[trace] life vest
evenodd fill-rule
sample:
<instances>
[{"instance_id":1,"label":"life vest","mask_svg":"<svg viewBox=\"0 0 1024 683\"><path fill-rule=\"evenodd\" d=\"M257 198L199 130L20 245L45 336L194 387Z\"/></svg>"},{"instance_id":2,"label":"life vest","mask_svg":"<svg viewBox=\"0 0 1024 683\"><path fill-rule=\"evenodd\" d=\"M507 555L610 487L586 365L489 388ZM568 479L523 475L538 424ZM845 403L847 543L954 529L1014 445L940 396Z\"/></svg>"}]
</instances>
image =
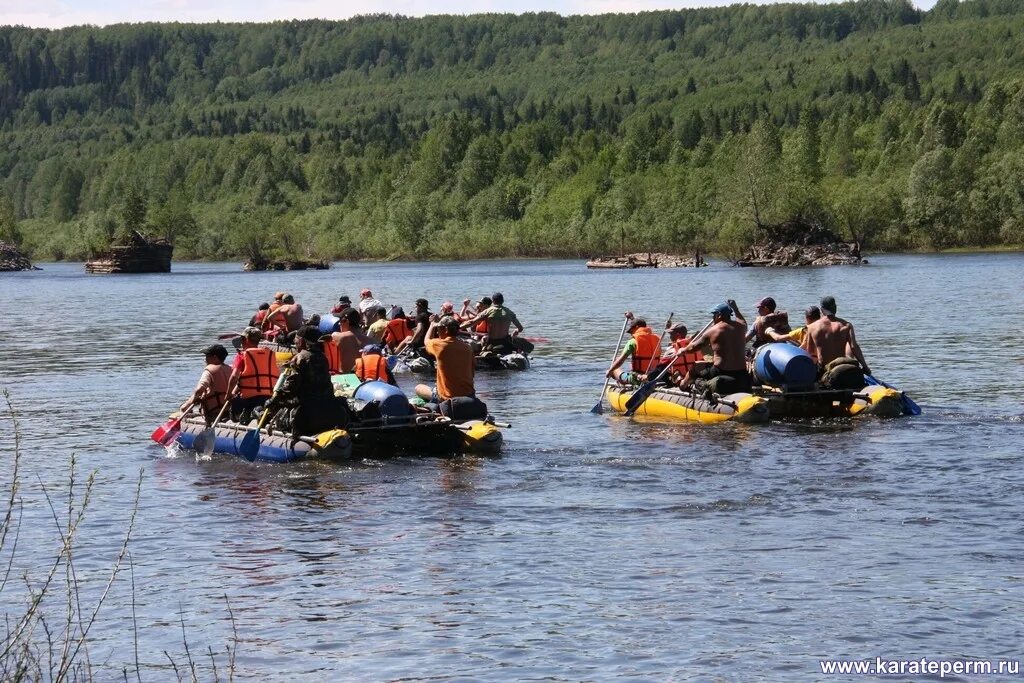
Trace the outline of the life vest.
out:
<instances>
[{"instance_id":1,"label":"life vest","mask_svg":"<svg viewBox=\"0 0 1024 683\"><path fill-rule=\"evenodd\" d=\"M660 337L652 332L651 327L643 327L633 332L633 338L636 343L636 348L632 358L632 369L636 372L645 373L656 364L661 355Z\"/></svg>"},{"instance_id":2,"label":"life vest","mask_svg":"<svg viewBox=\"0 0 1024 683\"><path fill-rule=\"evenodd\" d=\"M207 365L206 370L211 374L210 393L200 400L202 408L207 417L211 418L216 415L227 400L227 391L230 375L230 367L223 364L218 365Z\"/></svg>"},{"instance_id":3,"label":"life vest","mask_svg":"<svg viewBox=\"0 0 1024 683\"><path fill-rule=\"evenodd\" d=\"M703 354L698 351L691 351L684 354L678 353L678 350L683 348L691 341L685 338L675 342L671 345L677 350L677 354L672 363L673 370L685 375L694 364L703 360Z\"/></svg>"},{"instance_id":4,"label":"life vest","mask_svg":"<svg viewBox=\"0 0 1024 683\"><path fill-rule=\"evenodd\" d=\"M486 319L481 321L476 325L475 330L476 334L486 335L488 331L488 323Z\"/></svg>"},{"instance_id":5,"label":"life vest","mask_svg":"<svg viewBox=\"0 0 1024 683\"><path fill-rule=\"evenodd\" d=\"M241 352L243 361L239 376L239 393L243 399L271 395L280 373L276 363L276 355L272 349L258 347L245 349Z\"/></svg>"},{"instance_id":6,"label":"life vest","mask_svg":"<svg viewBox=\"0 0 1024 683\"><path fill-rule=\"evenodd\" d=\"M356 359L354 372L360 380L365 381L373 380L388 381L387 363L384 357L379 354L367 354Z\"/></svg>"},{"instance_id":7,"label":"life vest","mask_svg":"<svg viewBox=\"0 0 1024 683\"><path fill-rule=\"evenodd\" d=\"M405 318L397 318L388 322L383 337L383 342L391 346L394 346L400 343L409 336L412 332Z\"/></svg>"},{"instance_id":8,"label":"life vest","mask_svg":"<svg viewBox=\"0 0 1024 683\"><path fill-rule=\"evenodd\" d=\"M331 340L322 342L321 343L323 350L328 362L328 366L330 374L339 374L341 371L341 350L338 344Z\"/></svg>"}]
</instances>

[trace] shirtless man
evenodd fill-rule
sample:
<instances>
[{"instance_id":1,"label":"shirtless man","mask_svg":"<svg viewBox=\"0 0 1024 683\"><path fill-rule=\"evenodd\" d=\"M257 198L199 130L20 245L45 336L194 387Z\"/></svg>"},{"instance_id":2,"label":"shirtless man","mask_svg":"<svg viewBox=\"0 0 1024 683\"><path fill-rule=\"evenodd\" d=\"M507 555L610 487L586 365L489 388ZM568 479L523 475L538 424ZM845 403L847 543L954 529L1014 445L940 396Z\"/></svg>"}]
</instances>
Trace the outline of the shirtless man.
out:
<instances>
[{"instance_id":1,"label":"shirtless man","mask_svg":"<svg viewBox=\"0 0 1024 683\"><path fill-rule=\"evenodd\" d=\"M342 314L340 320L340 330L331 334L333 342L339 346L341 358L340 367L340 373L351 373L355 370L356 359L360 357L361 349L371 342L363 332L360 327L361 316L358 310L354 308L347 308Z\"/></svg>"},{"instance_id":2,"label":"shirtless man","mask_svg":"<svg viewBox=\"0 0 1024 683\"><path fill-rule=\"evenodd\" d=\"M719 304L711 310L713 323L706 331L698 335L685 346L677 351L677 355L698 351L706 342L711 344L714 359L711 364L702 361L693 365L687 373L680 386L688 389L697 378L708 380L721 375L733 376L741 385L746 385L749 391L750 377L746 369L745 346L747 326L734 301L730 299L727 304ZM731 320L734 312L739 320Z\"/></svg>"},{"instance_id":3,"label":"shirtless man","mask_svg":"<svg viewBox=\"0 0 1024 683\"><path fill-rule=\"evenodd\" d=\"M834 359L846 356L856 358L865 374L871 374L860 347L856 340L853 326L847 321L836 316L837 305L833 296L825 296L820 303L821 318L807 326L801 347L814 358L819 368L819 373Z\"/></svg>"}]
</instances>

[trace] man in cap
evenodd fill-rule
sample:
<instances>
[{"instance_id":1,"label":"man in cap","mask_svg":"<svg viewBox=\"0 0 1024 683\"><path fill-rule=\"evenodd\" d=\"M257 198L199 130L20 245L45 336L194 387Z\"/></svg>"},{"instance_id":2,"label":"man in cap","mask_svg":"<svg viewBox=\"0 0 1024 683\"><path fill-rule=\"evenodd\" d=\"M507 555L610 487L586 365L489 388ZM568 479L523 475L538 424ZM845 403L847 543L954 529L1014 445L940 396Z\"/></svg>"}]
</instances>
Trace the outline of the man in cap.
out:
<instances>
[{"instance_id":1,"label":"man in cap","mask_svg":"<svg viewBox=\"0 0 1024 683\"><path fill-rule=\"evenodd\" d=\"M776 311L777 306L775 300L771 297L764 297L755 304L758 313L746 337L747 341L753 341L753 348L757 348L763 344L770 343L773 339L765 332L769 328L773 328L777 333L786 334L791 330L788 320L788 313L784 311Z\"/></svg>"},{"instance_id":2,"label":"man in cap","mask_svg":"<svg viewBox=\"0 0 1024 683\"><path fill-rule=\"evenodd\" d=\"M680 385L683 389L690 387L696 379L710 380L719 376L728 376L736 380L737 391L749 391L751 386L750 376L746 367L745 348L747 325L734 300L729 299L728 303L717 304L711 311L713 324L677 352L684 354L699 350L706 342L711 344L713 355L712 363L698 362L687 373ZM732 319L734 313L738 320Z\"/></svg>"},{"instance_id":3,"label":"man in cap","mask_svg":"<svg viewBox=\"0 0 1024 683\"><path fill-rule=\"evenodd\" d=\"M626 319L631 321L627 328L631 336L620 355L613 362L606 373L606 377L613 378L624 384L637 383L645 381L649 372L656 366L661 357L660 337L652 331L643 318L635 318L632 312L627 311L625 315ZM631 371L624 372L620 369L627 358L632 358Z\"/></svg>"},{"instance_id":4,"label":"man in cap","mask_svg":"<svg viewBox=\"0 0 1024 683\"><path fill-rule=\"evenodd\" d=\"M484 351L491 350L500 353L510 353L519 350L513 340L524 328L513 311L504 306L503 294L499 292L491 296L492 305L468 321L461 324L463 328L472 327L482 321L487 322L486 337L483 346ZM510 333L510 328L514 325L516 329Z\"/></svg>"},{"instance_id":5,"label":"man in cap","mask_svg":"<svg viewBox=\"0 0 1024 683\"><path fill-rule=\"evenodd\" d=\"M347 416L342 405L335 398L327 360L321 345L321 335L317 327L303 326L297 332L295 337L296 355L285 365L289 370L284 378L280 391L267 405L266 410L289 409L282 422L297 436L312 435L347 424Z\"/></svg>"},{"instance_id":6,"label":"man in cap","mask_svg":"<svg viewBox=\"0 0 1024 683\"><path fill-rule=\"evenodd\" d=\"M440 318L434 315L428 329L425 345L426 349L436 360L436 388L421 384L416 386L415 390L418 396L429 402L436 403L458 397L475 397L474 377L475 367L475 358L470 346L458 338L459 324L453 317L447 316Z\"/></svg>"},{"instance_id":7,"label":"man in cap","mask_svg":"<svg viewBox=\"0 0 1024 683\"><path fill-rule=\"evenodd\" d=\"M369 381L373 380L382 381L397 386L397 383L383 354L382 346L378 344L368 344L361 349L361 355L355 362L354 374L362 381Z\"/></svg>"},{"instance_id":8,"label":"man in cap","mask_svg":"<svg viewBox=\"0 0 1024 683\"><path fill-rule=\"evenodd\" d=\"M655 375L663 370L665 364L671 363L672 367L670 372L674 377L683 378L697 362L703 362L703 354L700 349L684 353L681 352L690 342L686 325L682 323L678 323L669 328L670 349L659 365L651 374Z\"/></svg>"},{"instance_id":9,"label":"man in cap","mask_svg":"<svg viewBox=\"0 0 1024 683\"><path fill-rule=\"evenodd\" d=\"M247 327L241 335L241 347L232 364L232 372L229 383L228 394L231 398L231 411L233 419L244 424L251 420L255 409L263 406L271 396L279 374L275 352L270 349L258 347L263 334L257 327Z\"/></svg>"},{"instance_id":10,"label":"man in cap","mask_svg":"<svg viewBox=\"0 0 1024 683\"><path fill-rule=\"evenodd\" d=\"M856 340L853 325L847 321L836 316L837 306L834 296L825 296L820 303L821 318L807 327L801 347L815 359L819 368L819 373L823 372L827 365L838 358L847 357L855 358L860 364L863 373L871 374L860 347Z\"/></svg>"},{"instance_id":11,"label":"man in cap","mask_svg":"<svg viewBox=\"0 0 1024 683\"><path fill-rule=\"evenodd\" d=\"M352 303L350 297L346 295L341 295L337 303L332 310L333 315L340 316L342 312L346 309L351 307Z\"/></svg>"},{"instance_id":12,"label":"man in cap","mask_svg":"<svg viewBox=\"0 0 1024 683\"><path fill-rule=\"evenodd\" d=\"M225 347L220 344L214 344L202 350L206 364L196 387L189 399L181 407L182 411L194 404L199 403L207 425L211 424L227 401L229 383L232 372L231 368L224 363L228 353Z\"/></svg>"}]
</instances>

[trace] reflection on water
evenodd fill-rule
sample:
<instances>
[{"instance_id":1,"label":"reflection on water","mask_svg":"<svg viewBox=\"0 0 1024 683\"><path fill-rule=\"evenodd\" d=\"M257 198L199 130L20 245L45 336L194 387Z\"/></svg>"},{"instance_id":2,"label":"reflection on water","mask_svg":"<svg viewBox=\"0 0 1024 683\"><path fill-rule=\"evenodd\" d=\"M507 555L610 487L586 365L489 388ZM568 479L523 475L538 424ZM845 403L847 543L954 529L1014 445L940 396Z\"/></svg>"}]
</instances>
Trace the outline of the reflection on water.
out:
<instances>
[{"instance_id":1,"label":"reflection on water","mask_svg":"<svg viewBox=\"0 0 1024 683\"><path fill-rule=\"evenodd\" d=\"M135 586L119 580L97 625L92 659L113 678L134 661L133 601L141 662L154 673L167 670L165 652L182 653L181 619L194 650L221 649L233 636L225 595L239 631L238 675L282 677L521 679L814 679L820 657L1015 655L1023 622L1012 607L1020 593L1021 514L1024 364L1014 325L994 325L982 301L999 301L1002 311L1024 310L1021 255L879 256L870 267L772 271L720 268L587 273L579 262L340 265L326 272L244 274L225 264L177 264L171 276L86 277L77 265L51 264L42 272L0 275L5 324L0 327L0 374L23 418L25 504L19 548L29 566L53 546L51 511L38 499L39 483L60 491L71 452L98 475L80 557L86 596L102 589L100 572L116 555L140 467L146 471L132 555ZM479 375L478 391L496 415L513 423L501 457L275 465L165 451L147 441L149 433L191 390L203 362L197 351L222 332L240 329L254 307L278 290L289 289L311 313L367 285L388 303L408 304L424 294L433 304L502 291L532 336L546 337L529 372ZM841 315L852 320L876 376L910 391L926 412L916 420L852 420L704 426L590 414L626 308L659 321L670 311L694 330L704 325L710 305L732 296L746 312L765 294L796 313L825 294L837 296Z\"/></svg>"}]
</instances>

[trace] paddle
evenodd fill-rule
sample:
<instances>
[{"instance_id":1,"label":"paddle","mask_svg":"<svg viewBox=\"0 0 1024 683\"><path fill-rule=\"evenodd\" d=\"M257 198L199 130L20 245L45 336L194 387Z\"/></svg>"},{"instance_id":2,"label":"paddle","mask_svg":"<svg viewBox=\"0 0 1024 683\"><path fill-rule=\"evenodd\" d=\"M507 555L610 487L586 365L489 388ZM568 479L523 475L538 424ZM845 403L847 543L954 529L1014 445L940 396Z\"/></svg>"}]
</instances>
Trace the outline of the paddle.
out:
<instances>
[{"instance_id":1,"label":"paddle","mask_svg":"<svg viewBox=\"0 0 1024 683\"><path fill-rule=\"evenodd\" d=\"M603 409L602 405L606 392L609 378L606 375L599 400L591 410L590 412L596 414L603 414ZM614 362L617 356L619 347L621 343L631 319L629 318L625 318L618 342L616 344L613 353L612 362Z\"/></svg>"},{"instance_id":2,"label":"paddle","mask_svg":"<svg viewBox=\"0 0 1024 683\"><path fill-rule=\"evenodd\" d=\"M193 444L193 450L202 455L207 456L213 453L215 445L216 435L214 429L222 417L226 409L230 403L230 398L227 398L225 402L212 424L195 437Z\"/></svg>"},{"instance_id":3,"label":"paddle","mask_svg":"<svg viewBox=\"0 0 1024 683\"><path fill-rule=\"evenodd\" d=\"M916 416L922 413L920 406L913 401L905 392L900 391L901 397L901 405L904 413ZM889 389L896 390L894 387L867 374L864 375L865 380L868 385L879 385Z\"/></svg>"},{"instance_id":4,"label":"paddle","mask_svg":"<svg viewBox=\"0 0 1024 683\"><path fill-rule=\"evenodd\" d=\"M155 442L165 447L174 442L180 432L180 426L183 419L193 407L193 402L189 402L184 409L181 410L178 417L170 419L166 422L155 429L151 435L151 439Z\"/></svg>"},{"instance_id":5,"label":"paddle","mask_svg":"<svg viewBox=\"0 0 1024 683\"><path fill-rule=\"evenodd\" d=\"M548 343L551 341L547 338L541 337L535 337L525 336L519 335L518 337L525 340L535 344L540 343Z\"/></svg>"},{"instance_id":6,"label":"paddle","mask_svg":"<svg viewBox=\"0 0 1024 683\"><path fill-rule=\"evenodd\" d=\"M271 412L265 406L256 427L247 431L238 447L238 451L247 461L252 462L258 453L260 445L260 431ZM267 405L273 402L283 384L284 379L287 373L287 369L279 376Z\"/></svg>"},{"instance_id":7,"label":"paddle","mask_svg":"<svg viewBox=\"0 0 1024 683\"><path fill-rule=\"evenodd\" d=\"M628 417L632 416L643 404L654 390L661 378L666 374L673 364L670 362L651 380L641 385L626 402L624 415ZM693 339L699 338L715 322L712 319Z\"/></svg>"}]
</instances>

